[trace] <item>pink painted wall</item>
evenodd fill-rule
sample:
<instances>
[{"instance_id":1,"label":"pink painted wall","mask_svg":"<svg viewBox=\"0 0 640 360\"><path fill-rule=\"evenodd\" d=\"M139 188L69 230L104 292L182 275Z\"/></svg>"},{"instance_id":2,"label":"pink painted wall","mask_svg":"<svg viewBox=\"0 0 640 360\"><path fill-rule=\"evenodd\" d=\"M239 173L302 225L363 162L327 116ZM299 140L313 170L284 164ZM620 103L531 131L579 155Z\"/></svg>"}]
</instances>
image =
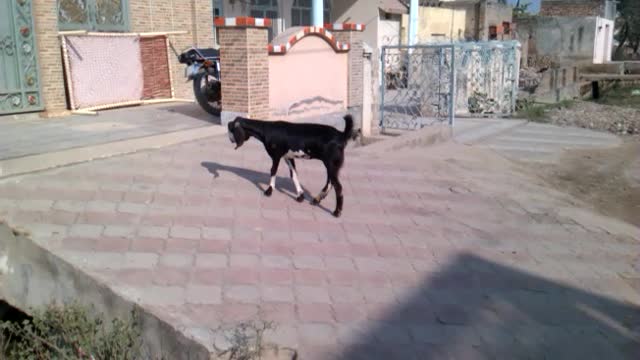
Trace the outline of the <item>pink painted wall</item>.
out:
<instances>
[{"instance_id":1,"label":"pink painted wall","mask_svg":"<svg viewBox=\"0 0 640 360\"><path fill-rule=\"evenodd\" d=\"M318 36L311 35L303 38L293 45L285 55L269 55L270 108L273 119L290 120L345 110L347 102L348 67L347 53L336 53L328 43Z\"/></svg>"}]
</instances>

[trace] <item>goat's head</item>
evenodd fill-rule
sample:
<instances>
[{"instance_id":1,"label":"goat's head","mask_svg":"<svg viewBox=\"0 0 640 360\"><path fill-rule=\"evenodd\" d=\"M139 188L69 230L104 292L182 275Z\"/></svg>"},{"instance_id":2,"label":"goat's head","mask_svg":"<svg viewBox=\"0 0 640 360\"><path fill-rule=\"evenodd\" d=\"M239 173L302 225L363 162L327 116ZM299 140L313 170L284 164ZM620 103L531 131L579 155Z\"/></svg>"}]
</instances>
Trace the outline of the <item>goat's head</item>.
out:
<instances>
[{"instance_id":1,"label":"goat's head","mask_svg":"<svg viewBox=\"0 0 640 360\"><path fill-rule=\"evenodd\" d=\"M235 149L239 148L249 137L242 127L241 121L243 120L239 117L236 117L234 120L228 123L228 135L231 143L236 144Z\"/></svg>"}]
</instances>

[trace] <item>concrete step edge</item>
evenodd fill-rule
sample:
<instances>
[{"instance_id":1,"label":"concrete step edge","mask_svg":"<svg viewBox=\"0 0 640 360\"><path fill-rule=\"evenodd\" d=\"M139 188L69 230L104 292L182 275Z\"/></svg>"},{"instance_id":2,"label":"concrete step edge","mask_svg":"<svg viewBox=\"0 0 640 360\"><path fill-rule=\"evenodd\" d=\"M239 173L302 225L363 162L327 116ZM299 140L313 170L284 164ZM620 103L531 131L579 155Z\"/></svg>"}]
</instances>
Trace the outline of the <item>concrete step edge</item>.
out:
<instances>
[{"instance_id":1,"label":"concrete step edge","mask_svg":"<svg viewBox=\"0 0 640 360\"><path fill-rule=\"evenodd\" d=\"M29 173L85 162L97 159L123 155L145 150L155 149L224 134L226 129L220 126L208 126L199 128L189 129L132 139L127 139L95 145L62 150L43 154L32 155L4 160L0 160L0 179L6 178Z\"/></svg>"}]
</instances>

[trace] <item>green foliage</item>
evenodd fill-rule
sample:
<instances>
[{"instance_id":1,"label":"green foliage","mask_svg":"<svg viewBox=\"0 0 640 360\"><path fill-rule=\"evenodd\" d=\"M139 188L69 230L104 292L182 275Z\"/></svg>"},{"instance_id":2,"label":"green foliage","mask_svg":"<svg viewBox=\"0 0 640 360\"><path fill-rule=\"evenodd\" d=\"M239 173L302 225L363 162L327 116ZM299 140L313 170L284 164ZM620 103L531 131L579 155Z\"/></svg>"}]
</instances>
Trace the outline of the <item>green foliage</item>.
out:
<instances>
[{"instance_id":1,"label":"green foliage","mask_svg":"<svg viewBox=\"0 0 640 360\"><path fill-rule=\"evenodd\" d=\"M555 109L570 108L573 104L575 100L565 100L552 104L546 104L536 103L531 99L524 98L526 99L518 99L516 102L517 117L526 119L535 122L548 123L550 120L547 115L549 111Z\"/></svg>"},{"instance_id":2,"label":"green foliage","mask_svg":"<svg viewBox=\"0 0 640 360\"><path fill-rule=\"evenodd\" d=\"M624 47L630 48L637 54L640 47L640 1L636 0L620 0L618 4L618 15L616 28L620 29L616 35L616 40L620 43L616 51L619 54Z\"/></svg>"},{"instance_id":3,"label":"green foliage","mask_svg":"<svg viewBox=\"0 0 640 360\"><path fill-rule=\"evenodd\" d=\"M32 320L25 320L21 323L0 322L0 357L10 360L32 359L37 360L101 360L114 359L131 360L140 358L142 344L135 313L127 320L115 319L106 324L100 317L92 317L88 315L88 310L77 304L70 304L63 306L51 305L39 310L35 310L32 316Z\"/></svg>"},{"instance_id":4,"label":"green foliage","mask_svg":"<svg viewBox=\"0 0 640 360\"><path fill-rule=\"evenodd\" d=\"M520 17L528 15L528 11L529 7L532 4L529 2L522 2L518 0L516 4L513 9L513 13L514 17Z\"/></svg>"},{"instance_id":5,"label":"green foliage","mask_svg":"<svg viewBox=\"0 0 640 360\"><path fill-rule=\"evenodd\" d=\"M601 104L631 108L640 109L640 95L636 94L640 91L640 86L622 86L617 84L612 88L604 92L601 96L596 102Z\"/></svg>"},{"instance_id":6,"label":"green foliage","mask_svg":"<svg viewBox=\"0 0 640 360\"><path fill-rule=\"evenodd\" d=\"M468 98L468 108L470 113L481 114L487 114L494 113L497 103L494 98L489 98L488 94L476 91L474 91L473 95Z\"/></svg>"},{"instance_id":7,"label":"green foliage","mask_svg":"<svg viewBox=\"0 0 640 360\"><path fill-rule=\"evenodd\" d=\"M228 346L223 349L219 348L214 342L213 346L219 357L226 356L225 358L229 360L258 360L262 358L262 354L265 349L264 338L265 333L275 328L273 322L260 321L250 321L241 323L229 328L218 328L215 332L221 334Z\"/></svg>"}]
</instances>

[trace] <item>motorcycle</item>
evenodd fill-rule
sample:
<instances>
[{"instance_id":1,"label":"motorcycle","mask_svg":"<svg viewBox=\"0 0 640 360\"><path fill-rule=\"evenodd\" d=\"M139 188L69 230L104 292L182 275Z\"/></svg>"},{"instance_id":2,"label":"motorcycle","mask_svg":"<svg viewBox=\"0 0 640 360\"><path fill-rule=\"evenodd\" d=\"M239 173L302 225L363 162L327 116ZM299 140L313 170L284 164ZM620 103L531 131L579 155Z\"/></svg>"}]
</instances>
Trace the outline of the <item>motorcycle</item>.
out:
<instances>
[{"instance_id":1,"label":"motorcycle","mask_svg":"<svg viewBox=\"0 0 640 360\"><path fill-rule=\"evenodd\" d=\"M193 81L193 89L196 100L201 107L207 112L215 116L220 116L222 107L221 96L220 67L220 59L219 50L211 48L197 48L191 47L184 51L178 55L178 61L182 64L188 65L185 69L185 76L188 81Z\"/></svg>"}]
</instances>

